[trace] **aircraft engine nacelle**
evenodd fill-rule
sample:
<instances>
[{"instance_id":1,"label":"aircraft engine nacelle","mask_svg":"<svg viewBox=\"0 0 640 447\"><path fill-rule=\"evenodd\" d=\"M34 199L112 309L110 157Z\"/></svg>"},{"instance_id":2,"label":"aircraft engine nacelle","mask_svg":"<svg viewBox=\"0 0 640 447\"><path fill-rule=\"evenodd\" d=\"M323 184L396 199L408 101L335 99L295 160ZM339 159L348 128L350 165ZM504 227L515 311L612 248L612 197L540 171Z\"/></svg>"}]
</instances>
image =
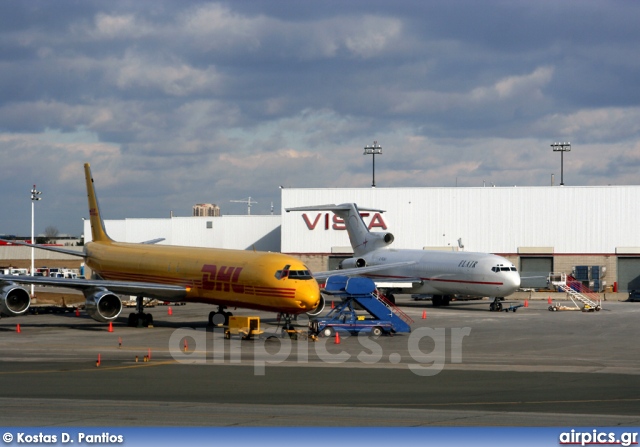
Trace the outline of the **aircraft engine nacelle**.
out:
<instances>
[{"instance_id":1,"label":"aircraft engine nacelle","mask_svg":"<svg viewBox=\"0 0 640 447\"><path fill-rule=\"evenodd\" d=\"M371 233L372 235L376 235L376 237L373 241L372 247L373 249L382 248L387 246L393 243L395 238L392 233Z\"/></svg>"},{"instance_id":2,"label":"aircraft engine nacelle","mask_svg":"<svg viewBox=\"0 0 640 447\"><path fill-rule=\"evenodd\" d=\"M367 264L365 259L361 258L350 258L343 260L340 264L340 269L361 268L366 266Z\"/></svg>"},{"instance_id":3,"label":"aircraft engine nacelle","mask_svg":"<svg viewBox=\"0 0 640 447\"><path fill-rule=\"evenodd\" d=\"M30 295L28 291L23 288L11 283L3 285L0 289L0 314L9 317L18 316L24 314L28 309L30 305Z\"/></svg>"},{"instance_id":4,"label":"aircraft engine nacelle","mask_svg":"<svg viewBox=\"0 0 640 447\"><path fill-rule=\"evenodd\" d=\"M86 295L85 311L94 319L99 322L107 322L115 320L119 315L123 308L121 300L118 296L107 290L98 290Z\"/></svg>"},{"instance_id":5,"label":"aircraft engine nacelle","mask_svg":"<svg viewBox=\"0 0 640 447\"><path fill-rule=\"evenodd\" d=\"M313 317L313 316L317 316L321 314L321 313L324 309L325 305L325 301L324 296L320 295L320 298L318 306L313 310L308 312L306 312L306 314Z\"/></svg>"}]
</instances>

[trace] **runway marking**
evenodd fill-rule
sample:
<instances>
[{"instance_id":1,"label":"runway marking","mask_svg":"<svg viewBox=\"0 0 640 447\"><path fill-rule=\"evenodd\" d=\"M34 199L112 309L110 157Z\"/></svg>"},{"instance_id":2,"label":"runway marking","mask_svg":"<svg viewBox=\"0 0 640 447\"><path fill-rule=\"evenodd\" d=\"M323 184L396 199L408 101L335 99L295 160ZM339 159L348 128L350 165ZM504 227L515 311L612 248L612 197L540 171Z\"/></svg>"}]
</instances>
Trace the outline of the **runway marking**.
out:
<instances>
[{"instance_id":1,"label":"runway marking","mask_svg":"<svg viewBox=\"0 0 640 447\"><path fill-rule=\"evenodd\" d=\"M560 400L538 401L514 401L492 402L471 402L449 403L434 403L430 404L418 403L392 403L386 402L383 404L372 404L376 406L380 405L393 406L417 406L438 407L468 406L481 405L525 405L554 404L586 403L624 402L635 402L640 401L640 398L622 398L618 399L600 399L578 400Z\"/></svg>"},{"instance_id":2,"label":"runway marking","mask_svg":"<svg viewBox=\"0 0 640 447\"><path fill-rule=\"evenodd\" d=\"M173 364L177 363L174 361L162 361L158 362L142 362L130 365L112 366L89 367L80 369L67 369L45 370L34 370L8 371L0 372L0 376L4 375L25 374L38 374L61 373L94 371L116 370L140 368L146 367L161 366Z\"/></svg>"}]
</instances>

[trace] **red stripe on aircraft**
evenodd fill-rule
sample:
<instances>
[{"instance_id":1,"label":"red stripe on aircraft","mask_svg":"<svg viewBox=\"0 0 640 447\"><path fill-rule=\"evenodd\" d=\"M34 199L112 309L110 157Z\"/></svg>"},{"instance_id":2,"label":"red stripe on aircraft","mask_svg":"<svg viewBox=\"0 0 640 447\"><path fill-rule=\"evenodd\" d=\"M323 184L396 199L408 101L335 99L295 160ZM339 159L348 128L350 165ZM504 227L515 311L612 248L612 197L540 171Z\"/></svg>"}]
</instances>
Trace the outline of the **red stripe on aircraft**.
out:
<instances>
[{"instance_id":1,"label":"red stripe on aircraft","mask_svg":"<svg viewBox=\"0 0 640 447\"><path fill-rule=\"evenodd\" d=\"M463 284L490 285L497 285L501 286L505 284L502 282L473 281L463 280L448 279L432 278L422 278L422 277L418 279L425 281L438 282L460 283ZM370 274L365 276L373 278L380 278L383 280L386 278L392 278L402 280L409 280L413 277L398 276L382 275L372 275Z\"/></svg>"}]
</instances>

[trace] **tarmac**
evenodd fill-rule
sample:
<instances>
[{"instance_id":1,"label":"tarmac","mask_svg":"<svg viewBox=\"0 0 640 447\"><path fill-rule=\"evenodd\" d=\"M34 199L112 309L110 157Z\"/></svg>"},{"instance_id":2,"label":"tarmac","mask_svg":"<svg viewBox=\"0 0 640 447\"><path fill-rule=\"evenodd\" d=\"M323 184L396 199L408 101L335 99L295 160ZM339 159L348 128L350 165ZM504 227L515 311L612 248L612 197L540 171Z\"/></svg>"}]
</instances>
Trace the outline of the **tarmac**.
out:
<instances>
[{"instance_id":1,"label":"tarmac","mask_svg":"<svg viewBox=\"0 0 640 447\"><path fill-rule=\"evenodd\" d=\"M147 309L154 315L154 328L130 328L125 325L130 310L125 309L109 332L109 324L96 322L83 313L42 314L0 319L0 419L4 426L393 426L640 426L640 357L636 346L640 335L640 303L605 301L600 312L549 312L546 299L530 300L515 312L489 312L489 300L452 302L448 307L433 308L429 301L414 301L403 295L397 302L414 321L411 333L377 337L341 335L312 341L303 336L307 321L303 316L296 323L301 332L297 340L282 338L274 314L230 309L237 315L259 315L265 334L258 340L225 339L221 328L207 330L206 319L213 306L194 304ZM525 303L508 299L504 307Z\"/></svg>"}]
</instances>

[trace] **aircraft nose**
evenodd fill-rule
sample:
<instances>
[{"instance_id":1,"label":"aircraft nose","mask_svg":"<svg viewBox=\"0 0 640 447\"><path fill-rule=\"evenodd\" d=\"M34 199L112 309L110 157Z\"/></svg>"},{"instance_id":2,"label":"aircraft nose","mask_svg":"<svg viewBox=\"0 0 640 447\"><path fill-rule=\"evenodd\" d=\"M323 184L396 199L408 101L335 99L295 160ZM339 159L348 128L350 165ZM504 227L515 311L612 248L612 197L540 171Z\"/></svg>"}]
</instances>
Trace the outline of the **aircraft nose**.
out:
<instances>
[{"instance_id":1,"label":"aircraft nose","mask_svg":"<svg viewBox=\"0 0 640 447\"><path fill-rule=\"evenodd\" d=\"M319 286L315 280L312 280L307 282L304 287L299 287L296 292L296 299L298 302L300 307L306 311L314 310L319 304L321 298Z\"/></svg>"},{"instance_id":2,"label":"aircraft nose","mask_svg":"<svg viewBox=\"0 0 640 447\"><path fill-rule=\"evenodd\" d=\"M515 292L519 288L521 283L521 279L519 273L515 272L511 272L507 277L505 281L505 286L511 290L511 293Z\"/></svg>"}]
</instances>

